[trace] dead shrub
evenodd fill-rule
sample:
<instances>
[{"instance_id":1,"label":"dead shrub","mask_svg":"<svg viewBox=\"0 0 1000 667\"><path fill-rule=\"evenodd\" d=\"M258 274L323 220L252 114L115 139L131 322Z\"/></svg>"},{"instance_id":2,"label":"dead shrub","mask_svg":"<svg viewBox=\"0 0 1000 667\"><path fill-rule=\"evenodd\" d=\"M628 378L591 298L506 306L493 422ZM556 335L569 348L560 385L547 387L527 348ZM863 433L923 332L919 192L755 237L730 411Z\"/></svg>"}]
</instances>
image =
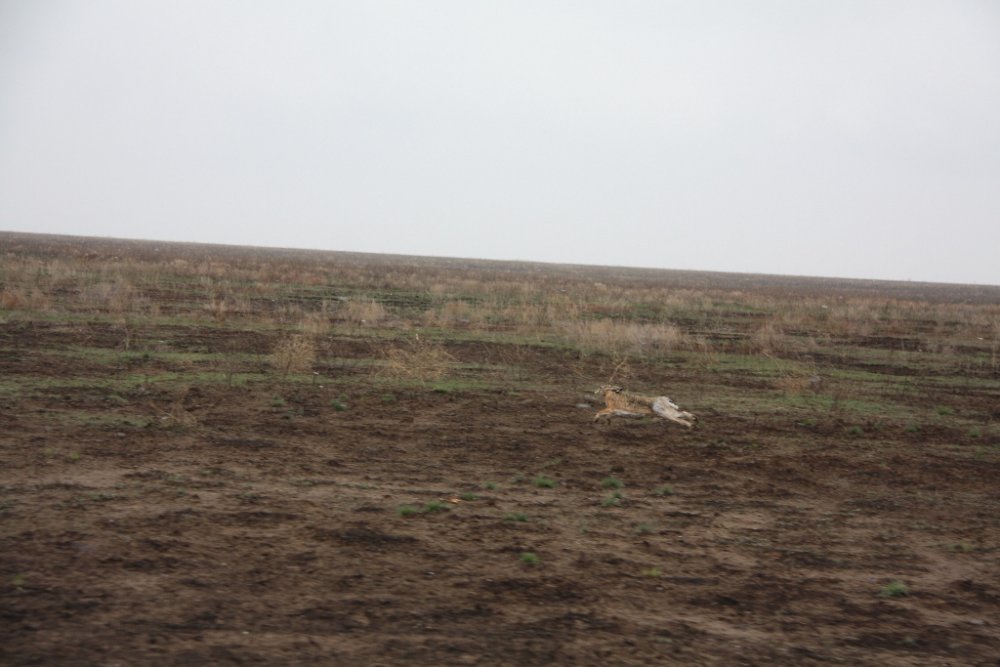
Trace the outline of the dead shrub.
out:
<instances>
[{"instance_id":1,"label":"dead shrub","mask_svg":"<svg viewBox=\"0 0 1000 667\"><path fill-rule=\"evenodd\" d=\"M315 362L316 355L315 344L311 337L298 334L290 334L279 340L270 356L271 365L284 377L291 373L299 373L309 371Z\"/></svg>"},{"instance_id":2,"label":"dead shrub","mask_svg":"<svg viewBox=\"0 0 1000 667\"><path fill-rule=\"evenodd\" d=\"M382 364L376 368L376 373L396 379L408 379L423 382L439 380L448 374L455 360L453 356L447 352L441 344L421 339L418 334L411 343L401 346L394 346L382 351L382 355L384 359Z\"/></svg>"}]
</instances>

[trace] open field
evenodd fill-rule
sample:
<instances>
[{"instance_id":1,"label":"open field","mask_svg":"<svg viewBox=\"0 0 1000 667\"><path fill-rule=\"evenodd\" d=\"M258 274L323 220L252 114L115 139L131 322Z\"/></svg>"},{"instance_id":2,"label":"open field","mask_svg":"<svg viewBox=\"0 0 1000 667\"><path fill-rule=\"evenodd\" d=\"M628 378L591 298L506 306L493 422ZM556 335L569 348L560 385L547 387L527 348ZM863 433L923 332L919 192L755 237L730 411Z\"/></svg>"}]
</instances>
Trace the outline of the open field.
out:
<instances>
[{"instance_id":1,"label":"open field","mask_svg":"<svg viewBox=\"0 0 1000 667\"><path fill-rule=\"evenodd\" d=\"M0 665L192 665L196 664L457 665L997 665L1000 643L1000 287L890 283L436 259L0 234L0 636ZM640 392L667 394L700 417L694 430L652 419L593 424L593 390L611 380Z\"/></svg>"}]
</instances>

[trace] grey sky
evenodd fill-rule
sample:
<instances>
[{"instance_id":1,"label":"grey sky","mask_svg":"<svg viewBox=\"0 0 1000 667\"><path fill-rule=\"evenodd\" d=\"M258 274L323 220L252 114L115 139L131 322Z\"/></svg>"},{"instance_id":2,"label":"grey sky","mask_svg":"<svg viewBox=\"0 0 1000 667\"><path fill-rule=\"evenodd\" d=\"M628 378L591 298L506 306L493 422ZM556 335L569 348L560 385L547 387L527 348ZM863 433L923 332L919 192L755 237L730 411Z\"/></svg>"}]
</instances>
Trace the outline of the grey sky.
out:
<instances>
[{"instance_id":1,"label":"grey sky","mask_svg":"<svg viewBox=\"0 0 1000 667\"><path fill-rule=\"evenodd\" d=\"M252 2L247 0L82 0L71 2L0 0L0 229L74 234L435 255L715 270L1000 284L1000 1L949 0L625 1Z\"/></svg>"}]
</instances>

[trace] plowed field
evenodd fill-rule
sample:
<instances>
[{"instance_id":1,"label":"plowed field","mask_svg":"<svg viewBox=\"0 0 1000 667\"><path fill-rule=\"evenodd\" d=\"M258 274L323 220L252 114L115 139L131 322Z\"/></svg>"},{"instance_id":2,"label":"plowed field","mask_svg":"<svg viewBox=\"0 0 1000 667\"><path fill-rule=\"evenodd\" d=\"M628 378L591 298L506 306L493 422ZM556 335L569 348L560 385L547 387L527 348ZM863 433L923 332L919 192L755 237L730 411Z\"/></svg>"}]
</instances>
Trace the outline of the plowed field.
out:
<instances>
[{"instance_id":1,"label":"plowed field","mask_svg":"<svg viewBox=\"0 0 1000 667\"><path fill-rule=\"evenodd\" d=\"M659 389L700 417L694 430L652 419L592 423L591 393L608 373L610 361L559 347L442 340L443 349L465 368L465 385L386 382L364 365L372 356L364 332L325 335L316 376L236 382L201 368L213 354L265 352L275 335L232 324L139 323L127 334L149 354L123 354L120 328L109 322L9 316L0 323L0 661L4 665L778 665L1000 665L1000 380L938 371L922 380L919 370L887 361L860 380L856 357L831 357L822 363L825 377L842 377L838 390L801 388L789 399L765 377L675 361L647 366L633 359L633 385ZM481 368L505 353L517 363L510 383ZM851 404L868 382L894 413Z\"/></svg>"}]
</instances>

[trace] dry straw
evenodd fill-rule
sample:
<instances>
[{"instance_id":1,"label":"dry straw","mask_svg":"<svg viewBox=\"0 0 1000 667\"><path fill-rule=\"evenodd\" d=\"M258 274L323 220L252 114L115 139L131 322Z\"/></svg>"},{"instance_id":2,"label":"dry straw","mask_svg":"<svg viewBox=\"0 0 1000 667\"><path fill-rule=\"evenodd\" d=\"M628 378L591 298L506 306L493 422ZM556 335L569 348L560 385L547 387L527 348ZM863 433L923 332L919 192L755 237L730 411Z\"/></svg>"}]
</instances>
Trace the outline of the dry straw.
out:
<instances>
[{"instance_id":1,"label":"dry straw","mask_svg":"<svg viewBox=\"0 0 1000 667\"><path fill-rule=\"evenodd\" d=\"M680 349L688 343L687 336L674 324L640 323L608 319L563 321L558 326L561 337L585 353L603 352L621 355L626 354L661 354Z\"/></svg>"},{"instance_id":2,"label":"dry straw","mask_svg":"<svg viewBox=\"0 0 1000 667\"><path fill-rule=\"evenodd\" d=\"M291 373L299 373L311 370L316 358L315 344L312 338L298 334L289 334L278 341L270 357L271 364L283 377Z\"/></svg>"},{"instance_id":3,"label":"dry straw","mask_svg":"<svg viewBox=\"0 0 1000 667\"><path fill-rule=\"evenodd\" d=\"M397 379L405 379L423 382L439 380L447 375L455 362L454 357L446 351L441 344L423 339L418 335L413 341L402 346L396 345L383 350L383 363L375 369L375 373Z\"/></svg>"},{"instance_id":4,"label":"dry straw","mask_svg":"<svg viewBox=\"0 0 1000 667\"><path fill-rule=\"evenodd\" d=\"M372 299L349 300L338 310L337 315L340 319L356 325L371 325L380 323L389 318L389 311L381 304Z\"/></svg>"}]
</instances>

